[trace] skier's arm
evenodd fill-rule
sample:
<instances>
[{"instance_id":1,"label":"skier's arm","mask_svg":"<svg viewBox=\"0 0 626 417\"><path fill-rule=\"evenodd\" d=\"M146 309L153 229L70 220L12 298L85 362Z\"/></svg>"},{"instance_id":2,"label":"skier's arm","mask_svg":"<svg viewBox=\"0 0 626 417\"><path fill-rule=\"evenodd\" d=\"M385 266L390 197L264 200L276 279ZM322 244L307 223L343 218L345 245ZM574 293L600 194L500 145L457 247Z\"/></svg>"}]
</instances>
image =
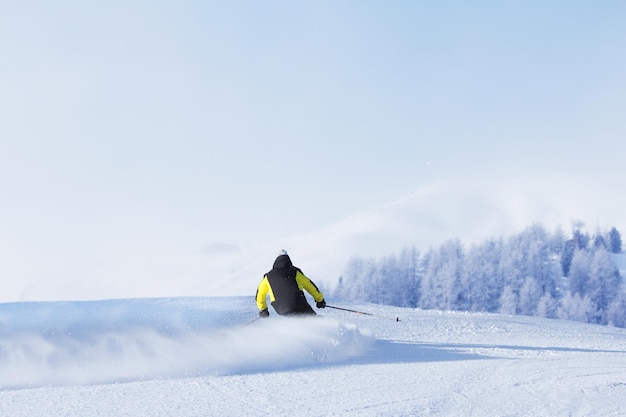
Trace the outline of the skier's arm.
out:
<instances>
[{"instance_id":1,"label":"skier's arm","mask_svg":"<svg viewBox=\"0 0 626 417\"><path fill-rule=\"evenodd\" d=\"M264 276L257 289L256 298L256 303L259 309L260 310L264 310L268 308L266 298L271 289L268 280L266 276Z\"/></svg>"},{"instance_id":2,"label":"skier's arm","mask_svg":"<svg viewBox=\"0 0 626 417\"><path fill-rule=\"evenodd\" d=\"M324 298L323 294L322 294L314 283L300 271L298 270L296 274L296 280L300 288L305 289L313 297L316 302L321 302Z\"/></svg>"}]
</instances>

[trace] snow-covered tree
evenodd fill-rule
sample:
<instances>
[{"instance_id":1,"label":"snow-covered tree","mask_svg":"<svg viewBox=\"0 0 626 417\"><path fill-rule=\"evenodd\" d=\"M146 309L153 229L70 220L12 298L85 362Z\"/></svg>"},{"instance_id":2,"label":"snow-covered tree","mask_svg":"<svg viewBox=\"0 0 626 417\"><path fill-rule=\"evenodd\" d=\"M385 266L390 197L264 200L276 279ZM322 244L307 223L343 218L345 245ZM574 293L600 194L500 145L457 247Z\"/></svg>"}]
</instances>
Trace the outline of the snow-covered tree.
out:
<instances>
[{"instance_id":1,"label":"snow-covered tree","mask_svg":"<svg viewBox=\"0 0 626 417\"><path fill-rule=\"evenodd\" d=\"M416 307L420 298L420 277L421 263L419 251L414 247L409 248L405 248L401 251L399 259L399 279L402 283L402 290L399 295L397 304L393 304L402 307Z\"/></svg>"},{"instance_id":2,"label":"snow-covered tree","mask_svg":"<svg viewBox=\"0 0 626 417\"><path fill-rule=\"evenodd\" d=\"M587 290L591 301L596 307L597 315L593 318L593 322L601 324L608 324L607 313L608 306L616 296L620 287L620 275L611 258L609 252L602 247L594 250L589 272L589 281Z\"/></svg>"},{"instance_id":3,"label":"snow-covered tree","mask_svg":"<svg viewBox=\"0 0 626 417\"><path fill-rule=\"evenodd\" d=\"M609 233L609 248L610 252L615 253L621 253L622 249L622 243L621 236L618 230L614 227L612 227Z\"/></svg>"},{"instance_id":4,"label":"snow-covered tree","mask_svg":"<svg viewBox=\"0 0 626 417\"><path fill-rule=\"evenodd\" d=\"M536 314L538 317L551 318L557 318L558 300L553 297L550 293L544 293L541 297L537 306Z\"/></svg>"},{"instance_id":5,"label":"snow-covered tree","mask_svg":"<svg viewBox=\"0 0 626 417\"><path fill-rule=\"evenodd\" d=\"M515 291L511 285L506 285L503 290L502 294L500 298L500 305L499 312L503 314L512 314L510 315L518 314L518 296Z\"/></svg>"},{"instance_id":6,"label":"snow-covered tree","mask_svg":"<svg viewBox=\"0 0 626 417\"><path fill-rule=\"evenodd\" d=\"M463 284L462 278L463 258L463 248L460 240L449 240L443 244L437 249L431 249L425 257L425 270L421 280L420 290L421 296L419 306L426 309L459 309L461 305L466 305L467 291Z\"/></svg>"},{"instance_id":7,"label":"snow-covered tree","mask_svg":"<svg viewBox=\"0 0 626 417\"><path fill-rule=\"evenodd\" d=\"M584 223L580 221L575 221L577 222L573 222L572 228L572 232L573 238L577 245L578 249L586 249L589 244L590 238L589 234L583 231Z\"/></svg>"},{"instance_id":8,"label":"snow-covered tree","mask_svg":"<svg viewBox=\"0 0 626 417\"><path fill-rule=\"evenodd\" d=\"M571 265L574 255L578 248L577 242L573 239L569 240L565 241L562 250L560 254L560 263L562 268L562 272L564 276L569 277Z\"/></svg>"},{"instance_id":9,"label":"snow-covered tree","mask_svg":"<svg viewBox=\"0 0 626 417\"><path fill-rule=\"evenodd\" d=\"M499 306L499 300L503 287L503 283L502 276L498 273L502 247L502 240L497 240L491 239L482 244L472 246L467 253L465 260L464 274L467 285L467 295L471 311L483 311L496 312Z\"/></svg>"},{"instance_id":10,"label":"snow-covered tree","mask_svg":"<svg viewBox=\"0 0 626 417\"><path fill-rule=\"evenodd\" d=\"M621 287L615 297L611 302L608 307L606 312L606 316L608 324L613 326L620 327L626 327L626 294L625 289Z\"/></svg>"},{"instance_id":11,"label":"snow-covered tree","mask_svg":"<svg viewBox=\"0 0 626 417\"><path fill-rule=\"evenodd\" d=\"M349 261L344 273L340 278L336 290L335 288L334 297L358 301L368 301L369 284L367 281L368 272L371 268L362 257L354 256Z\"/></svg>"},{"instance_id":12,"label":"snow-covered tree","mask_svg":"<svg viewBox=\"0 0 626 417\"><path fill-rule=\"evenodd\" d=\"M443 261L441 253L433 248L432 248L425 254L425 270L420 285L420 289L421 297L419 303L420 308L431 309L443 308L443 291L439 274L443 264Z\"/></svg>"},{"instance_id":13,"label":"snow-covered tree","mask_svg":"<svg viewBox=\"0 0 626 417\"><path fill-rule=\"evenodd\" d=\"M521 233L527 237L523 242L522 251L525 255L526 264L524 270L526 277L532 277L535 279L540 291L539 296L545 292L555 295L557 286L557 281L560 274L555 257L551 251L551 246L552 242L546 229L541 224L534 224Z\"/></svg>"},{"instance_id":14,"label":"snow-covered tree","mask_svg":"<svg viewBox=\"0 0 626 417\"><path fill-rule=\"evenodd\" d=\"M602 248L607 249L608 245L603 235L598 231L593 237L593 247L596 248Z\"/></svg>"},{"instance_id":15,"label":"snow-covered tree","mask_svg":"<svg viewBox=\"0 0 626 417\"><path fill-rule=\"evenodd\" d=\"M572 294L568 292L561 300L561 304L558 309L557 316L559 318L567 320L571 320L585 322L589 322L595 313L595 309L588 296L581 297L579 293Z\"/></svg>"},{"instance_id":16,"label":"snow-covered tree","mask_svg":"<svg viewBox=\"0 0 626 417\"><path fill-rule=\"evenodd\" d=\"M444 261L440 271L440 277L442 281L443 289L443 298L444 308L448 310L459 310L468 309L468 288L464 285L468 283L463 280L463 267L464 249L459 239L449 241L442 245L442 253Z\"/></svg>"},{"instance_id":17,"label":"snow-covered tree","mask_svg":"<svg viewBox=\"0 0 626 417\"><path fill-rule=\"evenodd\" d=\"M528 276L521 288L519 294L519 310L520 314L533 316L536 312L539 301L544 293L540 287L536 279L532 276Z\"/></svg>"},{"instance_id":18,"label":"snow-covered tree","mask_svg":"<svg viewBox=\"0 0 626 417\"><path fill-rule=\"evenodd\" d=\"M589 282L589 280L591 257L589 252L585 250L576 250L573 256L568 277L569 287L569 292L573 294L578 294L583 297L587 293Z\"/></svg>"},{"instance_id":19,"label":"snow-covered tree","mask_svg":"<svg viewBox=\"0 0 626 417\"><path fill-rule=\"evenodd\" d=\"M479 244L473 244L466 253L460 240L452 239L437 247L433 247L421 258L416 248L405 248L399 255L388 255L378 260L355 257L351 259L333 295L342 298L400 306L434 309L484 311L554 317L626 327L626 294L621 277L610 253L621 241L615 228L602 239L599 231L590 243L590 237L582 230L582 222L574 223L572 238L568 240L560 228L552 235L542 225L534 224L507 239L491 239Z\"/></svg>"},{"instance_id":20,"label":"snow-covered tree","mask_svg":"<svg viewBox=\"0 0 626 417\"><path fill-rule=\"evenodd\" d=\"M524 279L523 272L523 254L518 244L519 240L518 236L510 237L502 248L500 261L498 264L498 275L502 277L503 289L500 297L504 296L504 287L508 287L510 291L517 295L518 294ZM508 298L508 294L505 298Z\"/></svg>"}]
</instances>

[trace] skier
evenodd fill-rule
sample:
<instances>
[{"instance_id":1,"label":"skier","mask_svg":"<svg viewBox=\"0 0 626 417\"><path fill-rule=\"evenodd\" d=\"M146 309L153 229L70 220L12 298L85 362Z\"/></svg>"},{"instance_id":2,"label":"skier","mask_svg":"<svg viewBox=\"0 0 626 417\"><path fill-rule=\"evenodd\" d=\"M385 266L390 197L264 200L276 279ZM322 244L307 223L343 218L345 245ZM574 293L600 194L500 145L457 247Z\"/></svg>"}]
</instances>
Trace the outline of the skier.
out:
<instances>
[{"instance_id":1,"label":"skier","mask_svg":"<svg viewBox=\"0 0 626 417\"><path fill-rule=\"evenodd\" d=\"M307 301L303 289L310 293L316 302L316 308L326 308L326 303L324 297L315 284L298 268L293 265L289 256L285 250L281 250L274 262L272 270L266 273L257 288L256 299L260 317L269 317L269 312L266 298L269 293L271 304L275 311L280 315L317 315Z\"/></svg>"}]
</instances>

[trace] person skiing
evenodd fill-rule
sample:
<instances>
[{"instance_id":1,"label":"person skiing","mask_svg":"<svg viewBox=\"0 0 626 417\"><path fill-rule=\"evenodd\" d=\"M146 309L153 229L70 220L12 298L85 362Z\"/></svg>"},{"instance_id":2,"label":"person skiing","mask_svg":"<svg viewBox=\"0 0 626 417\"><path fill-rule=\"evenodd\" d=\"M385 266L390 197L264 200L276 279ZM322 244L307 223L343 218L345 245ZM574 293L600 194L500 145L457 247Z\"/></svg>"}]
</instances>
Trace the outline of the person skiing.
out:
<instances>
[{"instance_id":1,"label":"person skiing","mask_svg":"<svg viewBox=\"0 0 626 417\"><path fill-rule=\"evenodd\" d=\"M258 286L256 296L256 303L258 307L260 317L269 317L269 312L267 302L267 296L269 293L271 304L274 309L279 315L291 316L304 315L317 315L307 301L303 289L307 291L315 299L317 308L326 308L326 303L324 297L315 284L298 268L293 265L289 256L285 250L281 250L274 262L272 269L264 275Z\"/></svg>"}]
</instances>

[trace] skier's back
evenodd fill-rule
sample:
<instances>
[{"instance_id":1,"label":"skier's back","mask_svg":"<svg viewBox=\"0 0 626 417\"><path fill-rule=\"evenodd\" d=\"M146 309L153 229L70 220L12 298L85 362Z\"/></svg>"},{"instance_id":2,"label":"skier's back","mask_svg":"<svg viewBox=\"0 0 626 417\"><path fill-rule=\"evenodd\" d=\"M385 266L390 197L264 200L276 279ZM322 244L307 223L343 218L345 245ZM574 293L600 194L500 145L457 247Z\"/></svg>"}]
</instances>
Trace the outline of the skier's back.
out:
<instances>
[{"instance_id":1,"label":"skier's back","mask_svg":"<svg viewBox=\"0 0 626 417\"><path fill-rule=\"evenodd\" d=\"M267 297L269 294L271 303L277 313L281 315L314 315L316 314L307 301L303 290L306 290L315 299L317 308L324 308L326 305L323 295L312 281L299 268L295 267L286 251L282 250L274 261L273 268L265 274L258 286L256 296L256 301L260 316L265 317L269 316L267 301Z\"/></svg>"}]
</instances>

